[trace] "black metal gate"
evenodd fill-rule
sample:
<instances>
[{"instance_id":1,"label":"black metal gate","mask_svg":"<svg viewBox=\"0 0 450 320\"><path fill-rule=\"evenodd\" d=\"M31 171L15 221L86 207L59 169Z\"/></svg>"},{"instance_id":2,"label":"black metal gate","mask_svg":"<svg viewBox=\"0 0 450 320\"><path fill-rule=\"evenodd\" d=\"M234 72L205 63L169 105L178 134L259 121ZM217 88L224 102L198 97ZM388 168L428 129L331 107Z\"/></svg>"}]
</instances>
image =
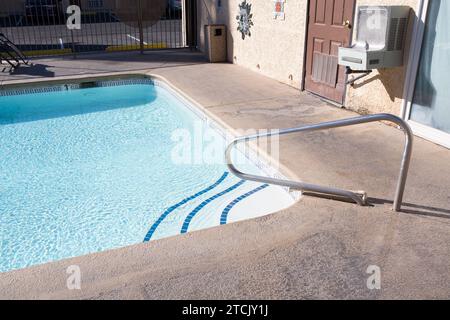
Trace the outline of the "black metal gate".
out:
<instances>
[{"instance_id":1,"label":"black metal gate","mask_svg":"<svg viewBox=\"0 0 450 320\"><path fill-rule=\"evenodd\" d=\"M143 50L174 48L181 48L186 46L185 17L184 0L1 0L0 13L0 30L29 56L45 55L74 54L84 52L112 52L130 50ZM78 29L76 22L80 22Z\"/></svg>"}]
</instances>

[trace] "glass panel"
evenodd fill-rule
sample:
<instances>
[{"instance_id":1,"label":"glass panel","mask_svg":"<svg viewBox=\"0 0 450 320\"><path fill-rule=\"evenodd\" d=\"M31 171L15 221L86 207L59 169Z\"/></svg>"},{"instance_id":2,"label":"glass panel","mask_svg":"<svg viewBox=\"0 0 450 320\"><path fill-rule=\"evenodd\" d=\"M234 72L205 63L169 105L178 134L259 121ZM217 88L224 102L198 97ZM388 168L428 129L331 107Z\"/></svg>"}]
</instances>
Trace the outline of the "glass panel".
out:
<instances>
[{"instance_id":1,"label":"glass panel","mask_svg":"<svg viewBox=\"0 0 450 320\"><path fill-rule=\"evenodd\" d=\"M446 132L450 133L450 1L434 0L430 0L424 38L422 47L421 58L415 88L411 113L411 120L421 123Z\"/></svg>"}]
</instances>

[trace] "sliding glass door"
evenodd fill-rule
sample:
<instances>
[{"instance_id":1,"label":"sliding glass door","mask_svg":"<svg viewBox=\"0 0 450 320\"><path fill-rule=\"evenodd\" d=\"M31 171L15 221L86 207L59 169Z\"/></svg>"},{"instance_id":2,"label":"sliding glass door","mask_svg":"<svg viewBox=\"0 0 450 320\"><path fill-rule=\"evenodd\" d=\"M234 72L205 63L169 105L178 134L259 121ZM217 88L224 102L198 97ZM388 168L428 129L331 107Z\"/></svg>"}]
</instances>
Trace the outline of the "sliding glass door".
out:
<instances>
[{"instance_id":1,"label":"sliding glass door","mask_svg":"<svg viewBox=\"0 0 450 320\"><path fill-rule=\"evenodd\" d=\"M423 24L421 39L416 39L416 41L421 41L421 50L415 67L416 73L411 75L410 82L411 80L413 85L409 99L407 114L417 134L421 135L445 146L450 147L450 0L424 0L424 11L422 21L419 22ZM417 44L415 48L420 48Z\"/></svg>"}]
</instances>

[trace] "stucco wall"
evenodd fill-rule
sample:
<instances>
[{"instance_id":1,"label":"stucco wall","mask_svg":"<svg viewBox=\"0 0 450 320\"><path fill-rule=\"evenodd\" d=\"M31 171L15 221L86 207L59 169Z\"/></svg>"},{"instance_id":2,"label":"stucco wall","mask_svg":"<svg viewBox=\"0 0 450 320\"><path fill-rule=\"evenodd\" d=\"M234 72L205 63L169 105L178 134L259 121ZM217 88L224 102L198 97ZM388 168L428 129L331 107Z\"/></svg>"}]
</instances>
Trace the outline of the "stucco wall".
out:
<instances>
[{"instance_id":1,"label":"stucco wall","mask_svg":"<svg viewBox=\"0 0 450 320\"><path fill-rule=\"evenodd\" d=\"M198 0L199 18L199 44L201 50L205 50L204 25L210 23L219 23L228 25L228 60L241 66L246 67L282 82L300 88L302 83L303 60L305 40L307 6L308 0L287 0L285 5L286 19L282 21L273 19L273 2L268 0L248 0L252 5L253 19L252 36L242 40L237 28L236 16L238 12L238 4L243 0L222 0L222 8L217 8L217 0ZM398 115L403 101L403 87L406 69L405 66L397 68L377 70L366 78L357 82L354 87L348 87L345 104L347 108L363 113L389 112ZM412 17L414 17L418 0L358 0L357 5L406 5L412 7ZM407 34L407 49L405 53L404 65L406 66L407 62L411 32ZM412 29L412 18L408 29Z\"/></svg>"},{"instance_id":2,"label":"stucco wall","mask_svg":"<svg viewBox=\"0 0 450 320\"><path fill-rule=\"evenodd\" d=\"M217 8L217 0L198 0L199 15L199 46L201 50L205 50L204 25L211 23L227 24L228 28L228 60L242 66L253 70L287 84L300 88L302 79L303 57L306 22L307 0L287 0L285 6L286 17L284 21L273 18L273 1L267 0L248 0L252 5L253 21L254 25L251 29L251 36L242 41L241 34L237 29L238 4L243 0L222 0L222 8Z\"/></svg>"},{"instance_id":3,"label":"stucco wall","mask_svg":"<svg viewBox=\"0 0 450 320\"><path fill-rule=\"evenodd\" d=\"M376 70L369 76L363 80L357 81L354 87L350 86L348 87L345 106L360 113L374 113L385 112L392 113L396 115L400 115L403 99L403 95L406 67L408 61L409 49L412 28L417 4L417 0L359 0L356 5L403 5L410 6L412 10L410 19L409 28L406 41L406 47L403 67Z\"/></svg>"}]
</instances>

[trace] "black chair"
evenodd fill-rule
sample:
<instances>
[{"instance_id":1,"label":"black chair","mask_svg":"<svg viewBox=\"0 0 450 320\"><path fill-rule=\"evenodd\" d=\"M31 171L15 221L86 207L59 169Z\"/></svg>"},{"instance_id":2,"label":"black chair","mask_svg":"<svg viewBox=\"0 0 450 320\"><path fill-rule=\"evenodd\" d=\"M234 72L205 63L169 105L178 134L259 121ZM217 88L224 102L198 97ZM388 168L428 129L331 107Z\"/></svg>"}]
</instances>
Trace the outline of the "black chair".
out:
<instances>
[{"instance_id":1,"label":"black chair","mask_svg":"<svg viewBox=\"0 0 450 320\"><path fill-rule=\"evenodd\" d=\"M11 54L10 49L9 47L0 43L0 61L5 61L10 66L10 70L17 68L20 64L20 62L16 59L14 55ZM5 71L7 67L2 68L2 72L4 72Z\"/></svg>"},{"instance_id":2,"label":"black chair","mask_svg":"<svg viewBox=\"0 0 450 320\"><path fill-rule=\"evenodd\" d=\"M27 65L30 63L28 57L11 41L2 33L0 33L0 59L6 61L10 65L12 70L20 66L21 62ZM4 67L3 71L6 69Z\"/></svg>"}]
</instances>

